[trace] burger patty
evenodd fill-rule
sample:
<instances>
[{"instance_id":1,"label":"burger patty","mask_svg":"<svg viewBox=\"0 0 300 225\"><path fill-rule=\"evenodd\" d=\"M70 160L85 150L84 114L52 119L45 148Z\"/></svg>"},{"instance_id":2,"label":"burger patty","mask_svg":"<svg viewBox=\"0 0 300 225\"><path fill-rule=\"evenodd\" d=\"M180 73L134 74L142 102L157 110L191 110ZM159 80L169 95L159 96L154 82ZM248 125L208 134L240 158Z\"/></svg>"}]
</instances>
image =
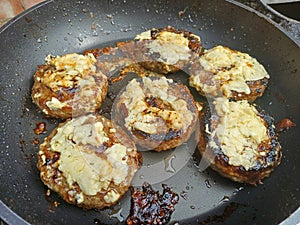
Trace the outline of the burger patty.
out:
<instances>
[{"instance_id":1,"label":"burger patty","mask_svg":"<svg viewBox=\"0 0 300 225\"><path fill-rule=\"evenodd\" d=\"M141 164L141 154L137 152L135 145L124 131L118 126L114 125L111 121L100 115L95 116L91 114L67 120L56 127L40 146L40 150L38 154L38 168L40 171L40 177L44 184L57 193L68 203L75 204L86 209L97 208L98 209L115 204L124 194L128 190L131 180Z\"/></svg>"},{"instance_id":2,"label":"burger patty","mask_svg":"<svg viewBox=\"0 0 300 225\"><path fill-rule=\"evenodd\" d=\"M136 64L135 57L134 55L137 47L134 41L130 41L126 42L117 42L115 46L110 46L102 48L89 49L84 52L84 56L85 55L93 54L96 59L97 59L96 66L97 70L101 71L104 74L110 79L117 74L118 75L124 68L134 64Z\"/></svg>"},{"instance_id":3,"label":"burger patty","mask_svg":"<svg viewBox=\"0 0 300 225\"><path fill-rule=\"evenodd\" d=\"M178 84L164 77L145 77L131 80L126 87L115 100L112 117L116 121L133 137L133 140L143 148L159 151L170 149L178 146L188 140L196 125L198 118L198 111L197 106L188 88L182 84Z\"/></svg>"},{"instance_id":4,"label":"burger patty","mask_svg":"<svg viewBox=\"0 0 300 225\"><path fill-rule=\"evenodd\" d=\"M147 69L155 72L165 74L177 72L196 58L201 54L202 48L200 37L190 32L183 30L178 30L170 26L166 26L168 27L157 29L154 28L137 35L135 38L139 47L136 49L140 50L135 54L137 59L139 63Z\"/></svg>"},{"instance_id":5,"label":"burger patty","mask_svg":"<svg viewBox=\"0 0 300 225\"><path fill-rule=\"evenodd\" d=\"M37 71L34 76L34 82L31 96L34 103L46 114L52 117L64 119L82 115L88 113L95 112L99 109L107 94L108 84L107 77L100 72L96 72L96 59L92 54L82 55L74 53L61 56L47 56L45 64L39 66Z\"/></svg>"},{"instance_id":6,"label":"burger patty","mask_svg":"<svg viewBox=\"0 0 300 225\"><path fill-rule=\"evenodd\" d=\"M198 90L201 95L212 97L224 97L236 100L247 100L251 102L263 95L268 83L269 75L265 69L256 59L251 57L250 55L221 46L217 46L209 50L206 50L202 56L197 60L194 63L191 67L190 74L190 85Z\"/></svg>"},{"instance_id":7,"label":"burger patty","mask_svg":"<svg viewBox=\"0 0 300 225\"><path fill-rule=\"evenodd\" d=\"M202 159L208 162L212 168L222 175L234 181L245 183L255 184L260 183L263 178L268 177L275 167L279 165L281 160L281 149L273 122L273 118L263 113L259 113L255 107L244 100L240 101L230 101L224 98L217 98L214 102L212 113L201 114L200 130L197 135L199 139L198 148L202 156Z\"/></svg>"}]
</instances>

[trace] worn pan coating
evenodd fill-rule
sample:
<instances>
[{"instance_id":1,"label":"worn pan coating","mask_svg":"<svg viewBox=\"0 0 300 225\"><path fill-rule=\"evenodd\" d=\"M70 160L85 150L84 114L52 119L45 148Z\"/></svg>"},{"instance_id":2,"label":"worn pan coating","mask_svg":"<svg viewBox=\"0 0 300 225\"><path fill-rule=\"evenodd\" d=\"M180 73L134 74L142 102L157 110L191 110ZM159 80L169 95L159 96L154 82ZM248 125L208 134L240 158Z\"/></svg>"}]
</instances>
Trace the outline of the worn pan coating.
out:
<instances>
[{"instance_id":1,"label":"worn pan coating","mask_svg":"<svg viewBox=\"0 0 300 225\"><path fill-rule=\"evenodd\" d=\"M62 0L43 3L11 21L0 30L0 72L1 76L0 87L1 134L0 163L0 215L5 221L15 224L49 224L113 224L122 223L128 214L130 196L128 192L120 203L114 207L100 211L86 211L63 202L54 192L48 198L45 194L47 189L40 181L36 165L38 146L32 143L37 139L42 140L47 135L35 135L33 130L38 122L46 122L48 133L56 126L57 120L46 119L31 102L30 91L33 81L32 77L38 65L43 63L45 57L48 53L55 55L73 52L82 52L87 49L99 46L109 45L117 41L131 39L136 34L149 28L169 25L190 31L202 37L204 48L210 48L218 44L249 53L263 63L271 76L270 84L266 93L257 103L278 121L286 117L291 118L296 124L300 124L300 48L281 30L265 18L235 3L218 0L172 0L166 1L156 0L152 1L124 0L88 1L75 1ZM300 206L299 190L300 125L280 137L283 148L283 159L281 164L263 184L256 187L234 183L221 177L209 169L199 173L192 159L173 176L163 182L172 187L181 197L170 223L178 222L182 224L277 224L284 220ZM155 189L161 189L161 183L153 185Z\"/></svg>"}]
</instances>

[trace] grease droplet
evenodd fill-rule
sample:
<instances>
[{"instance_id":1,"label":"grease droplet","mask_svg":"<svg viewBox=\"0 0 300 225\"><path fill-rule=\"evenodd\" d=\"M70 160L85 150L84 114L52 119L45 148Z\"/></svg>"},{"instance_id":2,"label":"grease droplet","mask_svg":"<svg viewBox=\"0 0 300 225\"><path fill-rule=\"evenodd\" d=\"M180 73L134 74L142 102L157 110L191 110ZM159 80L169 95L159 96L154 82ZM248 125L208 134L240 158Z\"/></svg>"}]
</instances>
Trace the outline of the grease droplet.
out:
<instances>
[{"instance_id":1,"label":"grease droplet","mask_svg":"<svg viewBox=\"0 0 300 225\"><path fill-rule=\"evenodd\" d=\"M205 184L207 188L211 188L212 186L207 178L205 181Z\"/></svg>"},{"instance_id":2,"label":"grease droplet","mask_svg":"<svg viewBox=\"0 0 300 225\"><path fill-rule=\"evenodd\" d=\"M225 196L220 200L219 204L223 203L224 202L229 202L230 200L231 199L227 196Z\"/></svg>"},{"instance_id":3,"label":"grease droplet","mask_svg":"<svg viewBox=\"0 0 300 225\"><path fill-rule=\"evenodd\" d=\"M174 155L170 155L168 156L164 159L165 165L165 171L168 172L175 173L176 171L172 164L173 159L177 157Z\"/></svg>"},{"instance_id":4,"label":"grease droplet","mask_svg":"<svg viewBox=\"0 0 300 225\"><path fill-rule=\"evenodd\" d=\"M113 213L109 214L110 218L114 218L118 219L119 222L123 222L124 220L124 218L122 214L121 215L122 209L121 207L120 209L111 210L113 211L111 212Z\"/></svg>"}]
</instances>

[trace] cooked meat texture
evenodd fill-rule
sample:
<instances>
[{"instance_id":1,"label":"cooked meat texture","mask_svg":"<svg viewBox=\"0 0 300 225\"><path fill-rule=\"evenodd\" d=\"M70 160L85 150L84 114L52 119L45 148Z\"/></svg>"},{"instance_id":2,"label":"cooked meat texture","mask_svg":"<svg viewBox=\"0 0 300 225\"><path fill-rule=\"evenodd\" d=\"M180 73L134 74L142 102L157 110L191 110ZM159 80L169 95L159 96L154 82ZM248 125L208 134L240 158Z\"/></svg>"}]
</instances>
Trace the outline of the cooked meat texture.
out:
<instances>
[{"instance_id":1,"label":"cooked meat texture","mask_svg":"<svg viewBox=\"0 0 300 225\"><path fill-rule=\"evenodd\" d=\"M86 209L96 208L100 209L115 204L124 194L128 189L132 179L142 162L141 154L137 152L134 144L129 137L120 127L115 125L109 120L101 116L87 115L70 119L60 125L55 129L51 133L40 146L40 150L38 154L38 168L40 171L40 177L44 184L54 191L58 193L66 202L77 205Z\"/></svg>"},{"instance_id":2,"label":"cooked meat texture","mask_svg":"<svg viewBox=\"0 0 300 225\"><path fill-rule=\"evenodd\" d=\"M212 49L204 51L204 54L199 59L195 60L190 70L190 85L198 90L201 95L212 97L221 97L223 96L235 100L242 100L244 99L252 102L259 97L263 95L268 83L269 75L265 69L256 59L245 53L229 49L229 48L221 46L217 46Z\"/></svg>"},{"instance_id":3,"label":"cooked meat texture","mask_svg":"<svg viewBox=\"0 0 300 225\"><path fill-rule=\"evenodd\" d=\"M142 186L142 190L137 190L131 189L131 205L130 214L127 219L127 225L148 225L152 224L161 225L166 224L170 221L171 216L175 209L174 206L178 203L179 199L178 194L174 193L167 185L163 184L163 193L161 194L157 191L153 190L150 184L146 183Z\"/></svg>"},{"instance_id":4,"label":"cooked meat texture","mask_svg":"<svg viewBox=\"0 0 300 225\"><path fill-rule=\"evenodd\" d=\"M98 111L107 94L108 84L107 77L100 72L96 72L96 58L91 54L85 55L81 55L74 53L61 56L47 56L45 64L39 66L34 76L34 82L31 95L34 103L47 115L51 117L66 119L82 115L88 113L92 113Z\"/></svg>"},{"instance_id":5,"label":"cooked meat texture","mask_svg":"<svg viewBox=\"0 0 300 225\"><path fill-rule=\"evenodd\" d=\"M120 71L126 67L136 64L135 53L137 51L137 47L134 41L130 41L126 42L117 42L115 46L110 46L102 48L90 49L85 51L84 54L85 55L93 54L94 56L97 60L96 64L96 68L108 77L110 81L114 81L113 80L115 76L119 77L120 73Z\"/></svg>"},{"instance_id":6,"label":"cooked meat texture","mask_svg":"<svg viewBox=\"0 0 300 225\"><path fill-rule=\"evenodd\" d=\"M130 41L128 42L118 42L115 47L110 47L91 49L85 51L84 54L87 55L92 53L97 60L96 68L106 75L111 83L117 82L121 80L129 73L136 73L139 77L150 76L162 76L164 75L152 71L145 68L138 63L135 56L135 52L140 51L139 44L134 42Z\"/></svg>"},{"instance_id":7,"label":"cooked meat texture","mask_svg":"<svg viewBox=\"0 0 300 225\"><path fill-rule=\"evenodd\" d=\"M116 99L113 108L112 118L130 134L135 142L143 149L159 151L170 149L178 146L187 141L190 137L196 125L198 118L198 108L188 88L184 85L175 83L172 79L154 77L150 76L131 80L125 88Z\"/></svg>"},{"instance_id":8,"label":"cooked meat texture","mask_svg":"<svg viewBox=\"0 0 300 225\"><path fill-rule=\"evenodd\" d=\"M123 42L119 42L114 46L85 50L84 55L93 54L97 61L97 68L109 78L116 74L119 75L119 71L128 66L138 64L153 72L161 74L166 74L171 72L175 72L181 69L191 61L200 56L202 49L201 42L199 37L187 31L181 30L177 30L174 28L169 26L165 28L155 29L144 32L136 36L134 41Z\"/></svg>"},{"instance_id":9,"label":"cooked meat texture","mask_svg":"<svg viewBox=\"0 0 300 225\"><path fill-rule=\"evenodd\" d=\"M194 61L195 58L198 58L202 51L202 47L200 37L190 32L183 30L178 30L170 26L166 26L168 27L158 29L154 28L150 30L144 32L136 36L135 39L137 41L138 49L139 51L135 53L137 59L139 63L147 69L155 72L165 74L177 72L179 70L184 68L190 61Z\"/></svg>"},{"instance_id":10,"label":"cooked meat texture","mask_svg":"<svg viewBox=\"0 0 300 225\"><path fill-rule=\"evenodd\" d=\"M266 115L262 112L258 112L257 109L246 101L229 101L225 99L216 99L213 108L212 113L201 113L200 118L200 129L197 133L198 141L198 148L202 156L202 159L207 161L213 169L225 177L238 182L245 183L249 183L254 185L260 183L263 178L268 177L275 167L279 165L281 160L281 147L279 143L273 120L270 116Z\"/></svg>"}]
</instances>

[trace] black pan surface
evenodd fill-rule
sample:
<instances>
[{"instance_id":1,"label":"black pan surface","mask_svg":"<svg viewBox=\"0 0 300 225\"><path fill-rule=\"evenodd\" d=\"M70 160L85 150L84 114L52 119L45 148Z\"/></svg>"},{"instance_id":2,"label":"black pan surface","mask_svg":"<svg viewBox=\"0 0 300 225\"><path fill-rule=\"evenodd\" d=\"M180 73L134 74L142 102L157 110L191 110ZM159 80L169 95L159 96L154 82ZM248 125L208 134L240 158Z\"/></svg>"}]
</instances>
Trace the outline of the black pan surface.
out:
<instances>
[{"instance_id":1,"label":"black pan surface","mask_svg":"<svg viewBox=\"0 0 300 225\"><path fill-rule=\"evenodd\" d=\"M57 125L57 120L45 118L30 100L30 89L33 83L33 75L38 65L43 63L47 54L59 55L72 52L82 52L86 49L113 44L118 41L132 39L136 34L153 27L164 27L168 24L180 29L186 29L200 36L206 49L220 44L248 53L258 59L266 68L271 76L270 84L265 94L256 103L278 121L287 117L292 119L296 124L300 124L300 48L281 30L262 16L236 3L219 0L175 0L163 1L159 0L149 1L126 0L84 1L61 0L45 2L16 18L0 30L0 72L1 76L0 87L0 123L1 127L0 154L0 215L6 221L12 224L23 224L27 221L32 224L123 224L129 212L130 200L130 193L126 194L119 204L111 208L99 211L86 211L63 202L54 192L49 196L45 195L47 189L40 180L36 166L38 147L32 143L37 139L42 140L48 134L36 135L33 130L38 122L46 122L48 133ZM256 187L235 183L221 177L210 169L200 172L195 165L195 160L190 157L185 163L183 167L167 179L153 184L154 189L161 190L161 184L166 183L181 196L170 223L192 224L279 224L300 206L299 190L300 182L300 171L299 167L300 153L299 143L300 125L281 135L280 139L283 147L283 157L281 165L262 184ZM162 156L147 156L149 160L163 161L169 153ZM187 76L180 74L181 82L186 83ZM157 173L153 173L146 179L155 179ZM174 159L173 163L181 163Z\"/></svg>"}]
</instances>

